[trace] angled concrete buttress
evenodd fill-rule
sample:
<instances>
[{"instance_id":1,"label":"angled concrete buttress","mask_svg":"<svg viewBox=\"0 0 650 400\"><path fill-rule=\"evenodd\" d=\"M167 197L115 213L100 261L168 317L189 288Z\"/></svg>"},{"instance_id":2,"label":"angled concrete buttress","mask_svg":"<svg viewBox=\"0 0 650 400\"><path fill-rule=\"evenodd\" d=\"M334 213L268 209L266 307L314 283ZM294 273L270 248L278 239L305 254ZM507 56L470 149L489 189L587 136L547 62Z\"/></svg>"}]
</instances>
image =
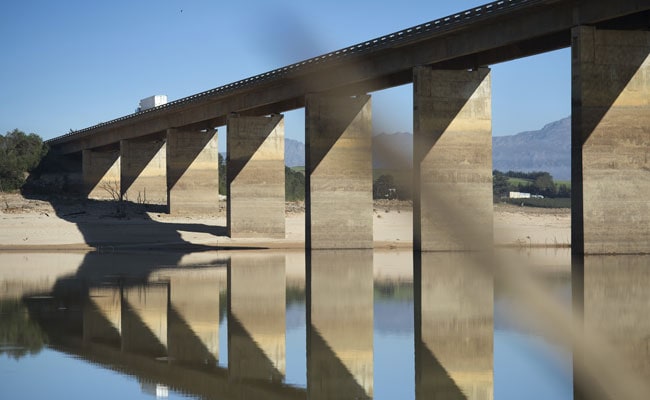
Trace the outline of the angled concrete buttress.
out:
<instances>
[{"instance_id":1,"label":"angled concrete buttress","mask_svg":"<svg viewBox=\"0 0 650 400\"><path fill-rule=\"evenodd\" d=\"M369 94L352 97L317 95L307 95L306 100L306 233L306 248L317 249L373 248L372 196L371 129L371 103Z\"/></svg>"},{"instance_id":2,"label":"angled concrete buttress","mask_svg":"<svg viewBox=\"0 0 650 400\"><path fill-rule=\"evenodd\" d=\"M576 254L615 253L650 253L650 32L638 31L616 31L598 30L592 27L576 27L572 32L572 251Z\"/></svg>"},{"instance_id":3,"label":"angled concrete buttress","mask_svg":"<svg viewBox=\"0 0 650 400\"><path fill-rule=\"evenodd\" d=\"M173 214L187 214L216 213L218 209L218 155L217 130L197 131L178 129L168 129L167 134L167 184L169 212Z\"/></svg>"},{"instance_id":4,"label":"angled concrete buttress","mask_svg":"<svg viewBox=\"0 0 650 400\"><path fill-rule=\"evenodd\" d=\"M458 70L434 70L428 67L416 67L413 72L414 108L414 190L413 199L414 251L453 251L478 249L492 245L492 223L493 216L492 193L491 95L490 70L484 67L474 71Z\"/></svg>"},{"instance_id":5,"label":"angled concrete buttress","mask_svg":"<svg viewBox=\"0 0 650 400\"><path fill-rule=\"evenodd\" d=\"M282 115L250 117L230 115L227 124L227 182L228 186L227 213L227 228L229 237L260 237L285 238L285 172L284 149L284 120Z\"/></svg>"},{"instance_id":6,"label":"angled concrete buttress","mask_svg":"<svg viewBox=\"0 0 650 400\"><path fill-rule=\"evenodd\" d=\"M154 204L167 205L166 144L163 139L157 140L120 140L121 164L121 192L124 199L142 204Z\"/></svg>"},{"instance_id":7,"label":"angled concrete buttress","mask_svg":"<svg viewBox=\"0 0 650 400\"><path fill-rule=\"evenodd\" d=\"M95 150L87 149L82 151L82 171L85 195L90 199L101 199L118 200L120 197L120 154L119 150Z\"/></svg>"}]
</instances>

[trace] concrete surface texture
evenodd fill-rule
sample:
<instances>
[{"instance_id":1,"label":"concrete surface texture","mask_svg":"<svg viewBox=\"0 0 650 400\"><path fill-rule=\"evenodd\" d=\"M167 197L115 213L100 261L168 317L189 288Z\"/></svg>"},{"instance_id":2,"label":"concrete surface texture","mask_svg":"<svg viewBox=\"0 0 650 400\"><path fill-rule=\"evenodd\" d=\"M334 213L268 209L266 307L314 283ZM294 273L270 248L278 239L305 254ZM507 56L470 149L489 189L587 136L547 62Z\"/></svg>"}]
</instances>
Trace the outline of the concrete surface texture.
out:
<instances>
[{"instance_id":1,"label":"concrete surface texture","mask_svg":"<svg viewBox=\"0 0 650 400\"><path fill-rule=\"evenodd\" d=\"M166 155L166 144L164 140L122 140L120 144L121 162L121 192L124 199L141 204L152 204L167 205Z\"/></svg>"},{"instance_id":2,"label":"concrete surface texture","mask_svg":"<svg viewBox=\"0 0 650 400\"><path fill-rule=\"evenodd\" d=\"M356 97L309 95L306 100L306 201L306 248L317 249L372 248L373 242L372 200L371 125L371 105L370 96L364 95Z\"/></svg>"},{"instance_id":3,"label":"concrete surface texture","mask_svg":"<svg viewBox=\"0 0 650 400\"><path fill-rule=\"evenodd\" d=\"M438 398L491 399L493 394L493 277L486 273L477 273L476 267L472 265L473 256L461 252L449 253L428 252L419 254L415 261L415 270L420 270L420 280L414 282L415 290L416 393L418 398Z\"/></svg>"},{"instance_id":4,"label":"concrete surface texture","mask_svg":"<svg viewBox=\"0 0 650 400\"><path fill-rule=\"evenodd\" d=\"M492 193L491 98L490 70L485 67L474 71L458 70L436 70L426 67L418 67L413 70L414 110L414 201L413 205L414 227L414 248L418 250L433 251L464 250L492 245L492 224L493 216Z\"/></svg>"},{"instance_id":5,"label":"concrete surface texture","mask_svg":"<svg viewBox=\"0 0 650 400\"><path fill-rule=\"evenodd\" d=\"M229 369L231 376L241 379L256 379L280 381L284 378L286 361L286 262L284 254L272 255L250 254L233 254L230 260L228 272L229 313L228 337L229 343Z\"/></svg>"},{"instance_id":6,"label":"concrete surface texture","mask_svg":"<svg viewBox=\"0 0 650 400\"><path fill-rule=\"evenodd\" d=\"M107 150L103 151L86 149L82 153L82 170L84 186L84 193L91 199L100 199L117 200L120 196L120 154L119 150Z\"/></svg>"},{"instance_id":7,"label":"concrete surface texture","mask_svg":"<svg viewBox=\"0 0 650 400\"><path fill-rule=\"evenodd\" d=\"M575 253L650 253L650 94L650 32L636 31L608 31L587 27L577 27L573 32L572 144L573 174L572 244Z\"/></svg>"},{"instance_id":8,"label":"concrete surface texture","mask_svg":"<svg viewBox=\"0 0 650 400\"><path fill-rule=\"evenodd\" d=\"M373 254L371 250L343 250L336 252L325 252L314 250L309 255L310 279L307 283L309 308L307 326L307 373L308 398L315 399L350 398L364 399L373 397L373 295Z\"/></svg>"},{"instance_id":9,"label":"concrete surface texture","mask_svg":"<svg viewBox=\"0 0 650 400\"><path fill-rule=\"evenodd\" d=\"M213 213L218 212L218 147L216 130L198 131L175 129L168 129L167 134L167 184L169 213L174 214Z\"/></svg>"},{"instance_id":10,"label":"concrete surface texture","mask_svg":"<svg viewBox=\"0 0 650 400\"><path fill-rule=\"evenodd\" d=\"M255 117L246 117L233 115L228 118L227 163L228 204L227 223L228 236L232 238L247 237L258 237L285 238L285 171L284 148L284 120L282 115Z\"/></svg>"}]
</instances>

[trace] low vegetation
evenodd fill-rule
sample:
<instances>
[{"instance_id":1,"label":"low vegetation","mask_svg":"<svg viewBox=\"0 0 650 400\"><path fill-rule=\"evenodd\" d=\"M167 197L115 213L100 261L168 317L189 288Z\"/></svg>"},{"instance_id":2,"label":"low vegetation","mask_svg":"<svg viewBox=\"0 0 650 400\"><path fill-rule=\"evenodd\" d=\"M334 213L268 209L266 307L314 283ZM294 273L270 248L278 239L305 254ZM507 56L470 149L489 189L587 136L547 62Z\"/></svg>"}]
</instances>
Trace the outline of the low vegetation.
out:
<instances>
[{"instance_id":1,"label":"low vegetation","mask_svg":"<svg viewBox=\"0 0 650 400\"><path fill-rule=\"evenodd\" d=\"M520 192L529 193L535 196L543 196L544 199L570 199L571 195L571 190L570 185L566 182L555 182L550 174L542 171L529 172L509 171L505 173L494 169L493 174L493 194L495 201L508 198L510 192ZM532 203L538 204L547 203L552 204L560 202L541 202L537 201ZM570 201L566 201L561 204L570 204ZM542 199L529 199L532 200L544 200ZM514 200L523 200L521 199L511 199Z\"/></svg>"}]
</instances>

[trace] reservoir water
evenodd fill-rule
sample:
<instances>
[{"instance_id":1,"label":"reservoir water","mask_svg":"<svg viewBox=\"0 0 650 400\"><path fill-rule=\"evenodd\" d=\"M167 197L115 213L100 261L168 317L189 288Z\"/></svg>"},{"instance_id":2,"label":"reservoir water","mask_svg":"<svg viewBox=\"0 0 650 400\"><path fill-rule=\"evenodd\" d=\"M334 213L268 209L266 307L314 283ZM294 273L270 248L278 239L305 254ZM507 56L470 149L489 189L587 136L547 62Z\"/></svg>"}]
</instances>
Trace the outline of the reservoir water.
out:
<instances>
[{"instance_id":1,"label":"reservoir water","mask_svg":"<svg viewBox=\"0 0 650 400\"><path fill-rule=\"evenodd\" d=\"M510 270L486 267L475 254L451 253L414 254L409 251L281 251L245 250L184 253L166 252L0 253L0 399L81 398L337 399L341 398L410 399L573 399L574 387L573 347L569 333L575 290L583 292L576 307L584 311L583 330L598 333L599 347L617 367L611 372L604 368L602 385L621 381L616 373L646 381L650 374L650 257L640 256L587 257L577 276L582 284L573 286L569 249L524 249L508 251L498 259L510 265ZM588 364L598 366L598 361L587 352ZM585 379L600 380L589 373Z\"/></svg>"}]
</instances>

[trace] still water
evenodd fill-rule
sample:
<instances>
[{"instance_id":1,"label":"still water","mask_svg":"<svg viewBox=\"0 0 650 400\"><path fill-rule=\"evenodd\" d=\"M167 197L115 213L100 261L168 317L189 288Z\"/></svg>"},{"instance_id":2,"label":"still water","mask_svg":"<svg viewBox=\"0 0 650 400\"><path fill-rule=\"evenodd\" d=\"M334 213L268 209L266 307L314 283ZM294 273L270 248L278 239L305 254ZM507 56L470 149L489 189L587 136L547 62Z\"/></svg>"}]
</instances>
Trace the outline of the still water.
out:
<instances>
[{"instance_id":1,"label":"still water","mask_svg":"<svg viewBox=\"0 0 650 400\"><path fill-rule=\"evenodd\" d=\"M80 398L107 399L123 398L314 399L362 398L389 399L573 399L572 350L541 307L536 308L505 280L458 252L415 255L407 251L275 252L258 250L209 252L186 254L164 253L0 253L0 399ZM604 332L618 352L627 356L635 369L647 378L650 364L650 306L648 258L593 258L585 262L584 295L585 324ZM570 315L572 305L571 264L568 250L532 250L516 255L519 267L540 283L548 300Z\"/></svg>"}]
</instances>

